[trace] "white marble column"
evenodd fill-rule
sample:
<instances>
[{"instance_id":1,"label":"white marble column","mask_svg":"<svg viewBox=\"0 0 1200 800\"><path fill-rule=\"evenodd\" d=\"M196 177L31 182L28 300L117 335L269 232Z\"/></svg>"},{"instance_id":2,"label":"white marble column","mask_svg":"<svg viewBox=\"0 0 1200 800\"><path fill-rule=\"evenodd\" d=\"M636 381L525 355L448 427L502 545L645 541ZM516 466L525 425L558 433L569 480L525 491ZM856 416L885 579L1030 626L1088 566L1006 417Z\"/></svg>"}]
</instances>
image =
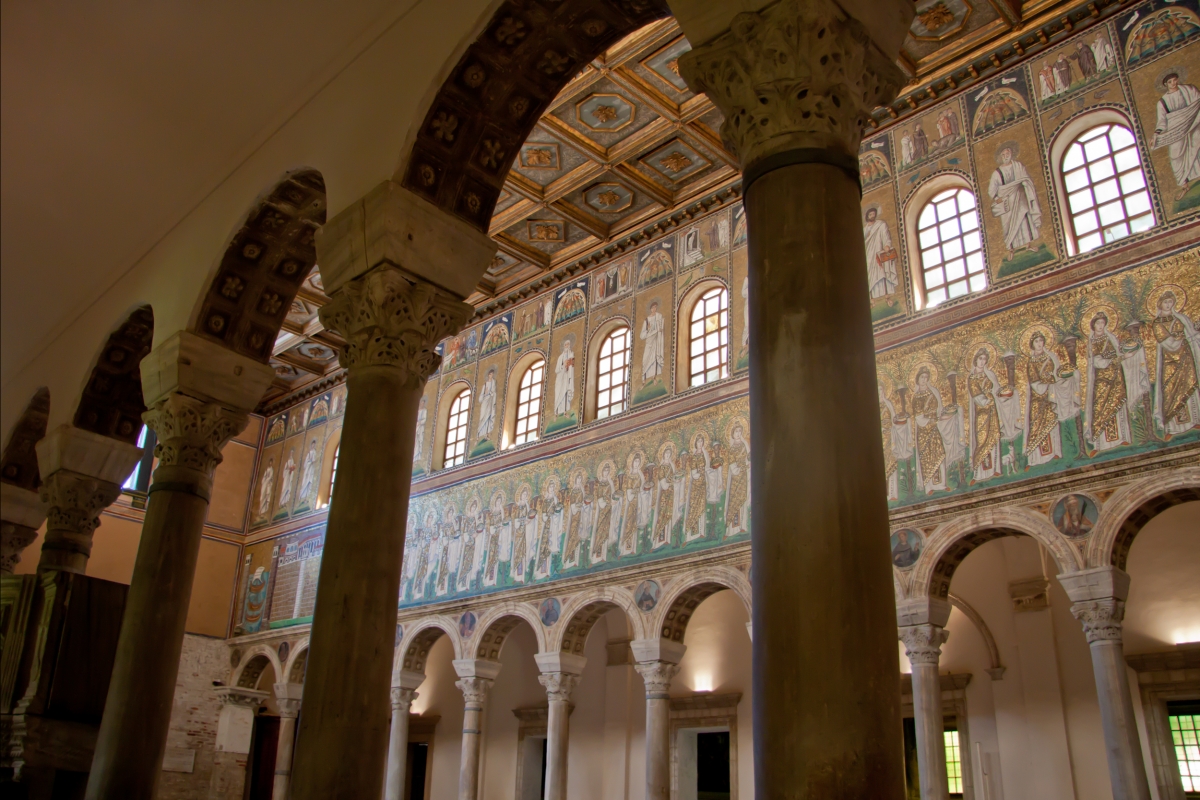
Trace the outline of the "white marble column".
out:
<instances>
[{"instance_id":1,"label":"white marble column","mask_svg":"<svg viewBox=\"0 0 1200 800\"><path fill-rule=\"evenodd\" d=\"M16 565L21 561L21 553L36 539L38 529L46 518L46 511L37 492L6 482L0 482L0 574L13 574Z\"/></svg>"},{"instance_id":2,"label":"white marble column","mask_svg":"<svg viewBox=\"0 0 1200 800\"><path fill-rule=\"evenodd\" d=\"M578 684L587 659L582 656L560 652L540 654L534 656L540 670L539 681L546 689L548 700L546 766L545 800L567 800L567 777L569 738L570 695Z\"/></svg>"},{"instance_id":3,"label":"white marble column","mask_svg":"<svg viewBox=\"0 0 1200 800\"><path fill-rule=\"evenodd\" d=\"M1071 612L1081 622L1090 648L1114 800L1150 800L1149 785L1141 748L1122 643L1122 623L1130 582L1129 574L1112 566L1059 575L1059 580L1072 602Z\"/></svg>"},{"instance_id":4,"label":"white marble column","mask_svg":"<svg viewBox=\"0 0 1200 800\"><path fill-rule=\"evenodd\" d=\"M921 800L948 800L948 783L944 741L944 725L938 664L941 646L948 637L948 632L936 625L920 625L901 628L900 635L912 668L912 682Z\"/></svg>"},{"instance_id":5,"label":"white marble column","mask_svg":"<svg viewBox=\"0 0 1200 800\"><path fill-rule=\"evenodd\" d=\"M630 644L635 660L635 669L643 678L646 694L645 758L646 768L646 800L670 800L670 715L669 692L671 682L679 669L679 663L687 649L682 643L661 639L634 640Z\"/></svg>"},{"instance_id":6,"label":"white marble column","mask_svg":"<svg viewBox=\"0 0 1200 800\"><path fill-rule=\"evenodd\" d=\"M915 10L910 0L854 1L780 0L772 4L706 3L703 10L680 7L680 24L694 47L678 61L690 89L706 93L724 117L720 133L741 161L747 218L750 340L750 423L757 445L751 450L754 730L756 797L767 799L804 796L861 800L902 797L903 777L898 666L883 454L880 443L862 433L877 422L875 356L862 231L861 190L857 159L865 118L880 104L892 100L905 79L893 62Z\"/></svg>"},{"instance_id":7,"label":"white marble column","mask_svg":"<svg viewBox=\"0 0 1200 800\"><path fill-rule=\"evenodd\" d=\"M81 574L85 573L92 546L93 535L101 514L120 494L122 484L143 456L140 448L113 438L64 424L49 432L36 446L42 479L40 495L47 514L47 528L39 562L40 570L57 570Z\"/></svg>"},{"instance_id":8,"label":"white marble column","mask_svg":"<svg viewBox=\"0 0 1200 800\"><path fill-rule=\"evenodd\" d=\"M280 713L280 723L277 752L275 761L272 800L287 800L290 788L291 767L295 742L296 722L300 709L303 690L303 684L295 683L275 683L274 688Z\"/></svg>"},{"instance_id":9,"label":"white marble column","mask_svg":"<svg viewBox=\"0 0 1200 800\"><path fill-rule=\"evenodd\" d=\"M463 659L452 662L460 679L455 685L463 692L465 704L462 735L458 800L478 800L479 792L480 762L486 698L501 667L500 663L479 659Z\"/></svg>"},{"instance_id":10,"label":"white marble column","mask_svg":"<svg viewBox=\"0 0 1200 800\"><path fill-rule=\"evenodd\" d=\"M314 613L293 783L295 800L380 797L385 779L389 729L388 700L418 411L427 378L440 365L436 344L459 329L475 310L464 302L494 254L496 245L487 236L395 184L385 183L324 225L317 235L318 264L330 302L319 310L323 325L346 339L339 356L347 375L347 398L338 468L338 487L331 500L318 582L320 589Z\"/></svg>"},{"instance_id":11,"label":"white marble column","mask_svg":"<svg viewBox=\"0 0 1200 800\"><path fill-rule=\"evenodd\" d=\"M390 692L391 708L391 726L389 736L388 756L384 787L384 800L404 800L404 782L407 766L407 752L409 725L409 716L412 702L418 696L415 690L425 679L425 674L418 672L402 671L397 685L393 685Z\"/></svg>"},{"instance_id":12,"label":"white marble column","mask_svg":"<svg viewBox=\"0 0 1200 800\"><path fill-rule=\"evenodd\" d=\"M159 463L152 476L147 507L86 794L89 800L116 798L151 800L161 769L192 587L216 468L222 460L222 447L247 425L249 410L255 407L274 377L274 369L186 331L165 340L141 361L142 387L148 409L143 418L157 436Z\"/></svg>"}]
</instances>

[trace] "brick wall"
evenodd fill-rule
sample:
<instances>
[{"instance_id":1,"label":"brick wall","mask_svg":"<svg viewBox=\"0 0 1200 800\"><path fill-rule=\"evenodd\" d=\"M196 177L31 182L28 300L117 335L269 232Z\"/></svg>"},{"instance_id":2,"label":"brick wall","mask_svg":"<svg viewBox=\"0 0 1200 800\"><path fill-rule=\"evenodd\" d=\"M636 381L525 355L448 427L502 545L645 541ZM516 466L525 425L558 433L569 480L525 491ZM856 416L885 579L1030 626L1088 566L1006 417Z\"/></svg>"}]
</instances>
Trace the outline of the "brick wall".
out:
<instances>
[{"instance_id":1,"label":"brick wall","mask_svg":"<svg viewBox=\"0 0 1200 800\"><path fill-rule=\"evenodd\" d=\"M187 634L184 639L164 762L164 770L160 778L156 795L159 800L206 800L209 796L213 771L215 742L221 704L213 690L213 681L227 681L229 674L229 652L223 640ZM190 763L191 771L185 771Z\"/></svg>"}]
</instances>

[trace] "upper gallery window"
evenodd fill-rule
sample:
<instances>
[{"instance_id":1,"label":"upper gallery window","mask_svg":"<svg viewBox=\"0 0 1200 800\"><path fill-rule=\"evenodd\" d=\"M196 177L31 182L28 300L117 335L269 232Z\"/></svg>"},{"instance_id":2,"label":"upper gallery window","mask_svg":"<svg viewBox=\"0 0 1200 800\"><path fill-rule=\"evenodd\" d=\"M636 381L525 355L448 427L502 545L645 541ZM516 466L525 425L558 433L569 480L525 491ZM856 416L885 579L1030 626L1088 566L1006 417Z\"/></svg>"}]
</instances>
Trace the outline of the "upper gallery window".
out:
<instances>
[{"instance_id":1,"label":"upper gallery window","mask_svg":"<svg viewBox=\"0 0 1200 800\"><path fill-rule=\"evenodd\" d=\"M603 419L622 412L627 408L628 400L629 369L632 341L629 328L623 326L615 329L604 339L600 352L597 373L597 388L596 419Z\"/></svg>"},{"instance_id":2,"label":"upper gallery window","mask_svg":"<svg viewBox=\"0 0 1200 800\"><path fill-rule=\"evenodd\" d=\"M728 291L723 287L716 287L705 292L694 304L691 311L689 333L689 386L700 386L728 376L728 344L729 330Z\"/></svg>"},{"instance_id":3,"label":"upper gallery window","mask_svg":"<svg viewBox=\"0 0 1200 800\"><path fill-rule=\"evenodd\" d=\"M470 388L464 388L453 400L450 409L447 425L443 466L448 467L456 466L465 462L468 421L471 399L471 392Z\"/></svg>"},{"instance_id":4,"label":"upper gallery window","mask_svg":"<svg viewBox=\"0 0 1200 800\"><path fill-rule=\"evenodd\" d=\"M1102 245L1154 226L1155 222L1151 201L1134 136L1129 129L1120 124L1106 123L1088 129L1070 144L1063 158L1062 173L1077 252L1086 252Z\"/></svg>"},{"instance_id":5,"label":"upper gallery window","mask_svg":"<svg viewBox=\"0 0 1200 800\"><path fill-rule=\"evenodd\" d=\"M918 218L917 233L921 255L922 274L926 307L933 307L945 301L983 290L988 284L982 249L982 242L976 198L972 192L965 188L953 187L936 194L923 208Z\"/></svg>"},{"instance_id":6,"label":"upper gallery window","mask_svg":"<svg viewBox=\"0 0 1200 800\"><path fill-rule=\"evenodd\" d=\"M545 361L539 359L526 369L519 384L514 444L522 444L537 440L542 396L544 391L545 377Z\"/></svg>"}]
</instances>

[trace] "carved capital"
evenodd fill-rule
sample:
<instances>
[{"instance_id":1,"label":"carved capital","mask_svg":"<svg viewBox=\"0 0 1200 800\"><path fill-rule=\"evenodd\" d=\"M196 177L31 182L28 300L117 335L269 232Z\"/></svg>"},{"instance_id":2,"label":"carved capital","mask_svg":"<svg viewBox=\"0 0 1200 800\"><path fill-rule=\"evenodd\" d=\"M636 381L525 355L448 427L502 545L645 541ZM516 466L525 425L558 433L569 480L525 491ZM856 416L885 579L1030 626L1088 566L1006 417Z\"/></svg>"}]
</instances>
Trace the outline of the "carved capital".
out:
<instances>
[{"instance_id":1,"label":"carved capital","mask_svg":"<svg viewBox=\"0 0 1200 800\"><path fill-rule=\"evenodd\" d=\"M1087 640L1091 644L1099 642L1122 642L1122 624L1125 608L1125 601L1114 598L1105 598L1074 603L1071 607L1071 612L1082 624Z\"/></svg>"},{"instance_id":2,"label":"carved capital","mask_svg":"<svg viewBox=\"0 0 1200 800\"><path fill-rule=\"evenodd\" d=\"M546 689L549 701L561 701L566 702L570 700L570 695L576 687L581 677L580 675L566 672L539 673L538 680Z\"/></svg>"},{"instance_id":3,"label":"carved capital","mask_svg":"<svg viewBox=\"0 0 1200 800\"><path fill-rule=\"evenodd\" d=\"M120 492L120 487L113 483L66 470L59 470L47 477L40 489L41 499L47 510L47 529L70 531L90 535L98 525L100 512L114 501Z\"/></svg>"},{"instance_id":4,"label":"carved capital","mask_svg":"<svg viewBox=\"0 0 1200 800\"><path fill-rule=\"evenodd\" d=\"M253 710L265 703L269 695L267 692L255 690L237 686L224 686L214 688L223 705L247 708Z\"/></svg>"},{"instance_id":5,"label":"carved capital","mask_svg":"<svg viewBox=\"0 0 1200 800\"><path fill-rule=\"evenodd\" d=\"M217 403L204 401L180 392L172 392L160 399L143 416L146 423L155 433L158 441L154 452L160 463L159 468L177 468L198 473L210 485L215 468L222 460L222 449L228 441L245 427L248 421L248 413L239 409L232 409Z\"/></svg>"},{"instance_id":6,"label":"carved capital","mask_svg":"<svg viewBox=\"0 0 1200 800\"><path fill-rule=\"evenodd\" d=\"M37 530L23 525L7 521L0 521L0 574L11 575L20 561L22 551L34 542L37 536Z\"/></svg>"},{"instance_id":7,"label":"carved capital","mask_svg":"<svg viewBox=\"0 0 1200 800\"><path fill-rule=\"evenodd\" d=\"M412 703L418 696L417 692L413 689L404 687L392 687L390 690L392 713L408 714Z\"/></svg>"},{"instance_id":8,"label":"carved capital","mask_svg":"<svg viewBox=\"0 0 1200 800\"><path fill-rule=\"evenodd\" d=\"M281 717L294 719L297 718L301 707L301 698L277 698L277 704L279 711Z\"/></svg>"},{"instance_id":9,"label":"carved capital","mask_svg":"<svg viewBox=\"0 0 1200 800\"><path fill-rule=\"evenodd\" d=\"M899 638L904 643L907 656L912 664L930 664L936 666L939 660L941 646L947 641L949 634L943 627L930 624L903 627L899 629Z\"/></svg>"},{"instance_id":10,"label":"carved capital","mask_svg":"<svg viewBox=\"0 0 1200 800\"><path fill-rule=\"evenodd\" d=\"M653 661L649 662L638 662L634 666L645 682L647 699L667 699L672 680L680 668L679 664L663 661Z\"/></svg>"},{"instance_id":11,"label":"carved capital","mask_svg":"<svg viewBox=\"0 0 1200 800\"><path fill-rule=\"evenodd\" d=\"M475 676L462 678L454 684L463 692L465 703L481 708L486 699L488 692L494 683L493 679Z\"/></svg>"},{"instance_id":12,"label":"carved capital","mask_svg":"<svg viewBox=\"0 0 1200 800\"><path fill-rule=\"evenodd\" d=\"M722 138L737 151L744 171L766 157L803 148L829 150L850 158L856 158L867 116L872 109L893 99L904 81L902 72L873 45L864 25L844 13L833 0L782 0L758 12L744 12L735 16L728 32L680 57L680 72L693 91L706 93L726 117L721 129Z\"/></svg>"},{"instance_id":13,"label":"carved capital","mask_svg":"<svg viewBox=\"0 0 1200 800\"><path fill-rule=\"evenodd\" d=\"M457 332L473 313L473 308L454 295L427 282L406 274L394 266L384 264L345 284L319 312L323 325L343 336L347 342L340 354L341 365L352 371L359 366L389 366L402 370L408 385L419 387L439 366L441 360L434 348L444 338Z\"/></svg>"}]
</instances>

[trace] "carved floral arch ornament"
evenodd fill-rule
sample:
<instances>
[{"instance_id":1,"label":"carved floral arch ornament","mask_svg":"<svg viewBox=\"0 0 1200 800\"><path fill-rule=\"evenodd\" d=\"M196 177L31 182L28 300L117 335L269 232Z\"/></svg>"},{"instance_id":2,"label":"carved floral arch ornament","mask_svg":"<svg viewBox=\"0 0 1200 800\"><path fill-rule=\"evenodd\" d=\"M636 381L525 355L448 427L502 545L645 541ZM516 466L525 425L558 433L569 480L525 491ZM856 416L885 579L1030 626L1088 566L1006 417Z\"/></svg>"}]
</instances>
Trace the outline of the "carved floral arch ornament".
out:
<instances>
[{"instance_id":1,"label":"carved floral arch ornament","mask_svg":"<svg viewBox=\"0 0 1200 800\"><path fill-rule=\"evenodd\" d=\"M73 421L75 427L131 444L136 444L143 424L141 415L146 411L141 383L140 362L150 351L153 343L154 318L151 306L143 305L133 310L123 322L107 339L95 361L79 402Z\"/></svg>"},{"instance_id":2,"label":"carved floral arch ornament","mask_svg":"<svg viewBox=\"0 0 1200 800\"><path fill-rule=\"evenodd\" d=\"M583 655L585 645L592 628L605 614L614 609L619 609L624 613L633 639L646 638L645 616L638 611L631 593L624 589L612 587L601 587L572 598L565 604L560 619L550 630L548 640L550 652L561 652L578 655Z\"/></svg>"},{"instance_id":3,"label":"carved floral arch ornament","mask_svg":"<svg viewBox=\"0 0 1200 800\"><path fill-rule=\"evenodd\" d=\"M408 153L400 184L485 233L515 154L553 98L587 64L625 36L651 22L671 15L665 0L509 0L501 5L477 39L469 46L438 91Z\"/></svg>"},{"instance_id":4,"label":"carved floral arch ornament","mask_svg":"<svg viewBox=\"0 0 1200 800\"><path fill-rule=\"evenodd\" d=\"M502 648L510 635L522 622L527 623L534 633L538 654L546 652L546 629L533 608L525 604L515 603L505 603L487 610L480 617L473 643L475 658L495 661L499 661Z\"/></svg>"},{"instance_id":5,"label":"carved floral arch ornament","mask_svg":"<svg viewBox=\"0 0 1200 800\"><path fill-rule=\"evenodd\" d=\"M326 196L323 178L318 171L306 169L289 174L255 205L238 231L233 235L191 327L193 332L220 343L235 352L266 364L279 332L299 288L316 264L315 231L326 221Z\"/></svg>"},{"instance_id":6,"label":"carved floral arch ornament","mask_svg":"<svg viewBox=\"0 0 1200 800\"><path fill-rule=\"evenodd\" d=\"M1135 538L1148 521L1167 508L1185 502L1200 501L1200 468L1183 468L1154 476L1123 487L1103 504L1089 540L1086 553L1086 562L1089 567L1114 566L1125 571L1129 551Z\"/></svg>"},{"instance_id":7,"label":"carved floral arch ornament","mask_svg":"<svg viewBox=\"0 0 1200 800\"><path fill-rule=\"evenodd\" d=\"M1068 540L1052 526L1046 517L1030 509L1016 507L983 509L954 519L938 527L929 535L928 542L914 567L907 595L911 597L933 596L943 598L948 597L951 580L956 569L968 555L981 545L998 538L1015 535L1029 535L1046 547L1055 560L1059 574L1078 571L1083 568L1083 557Z\"/></svg>"},{"instance_id":8,"label":"carved floral arch ornament","mask_svg":"<svg viewBox=\"0 0 1200 800\"><path fill-rule=\"evenodd\" d=\"M393 679L397 677L402 670L424 674L429 654L434 644L443 636L449 637L453 650L453 658L457 660L465 657L465 645L453 620L440 615L435 617L427 617L411 623L405 623L405 631L395 655Z\"/></svg>"},{"instance_id":9,"label":"carved floral arch ornament","mask_svg":"<svg viewBox=\"0 0 1200 800\"><path fill-rule=\"evenodd\" d=\"M697 607L712 595L724 590L731 590L739 597L749 619L752 613L751 588L748 580L741 572L729 567L719 566L696 570L681 577L665 591L655 610L649 630L652 635L656 632L662 638L682 643L685 635L687 626Z\"/></svg>"}]
</instances>

